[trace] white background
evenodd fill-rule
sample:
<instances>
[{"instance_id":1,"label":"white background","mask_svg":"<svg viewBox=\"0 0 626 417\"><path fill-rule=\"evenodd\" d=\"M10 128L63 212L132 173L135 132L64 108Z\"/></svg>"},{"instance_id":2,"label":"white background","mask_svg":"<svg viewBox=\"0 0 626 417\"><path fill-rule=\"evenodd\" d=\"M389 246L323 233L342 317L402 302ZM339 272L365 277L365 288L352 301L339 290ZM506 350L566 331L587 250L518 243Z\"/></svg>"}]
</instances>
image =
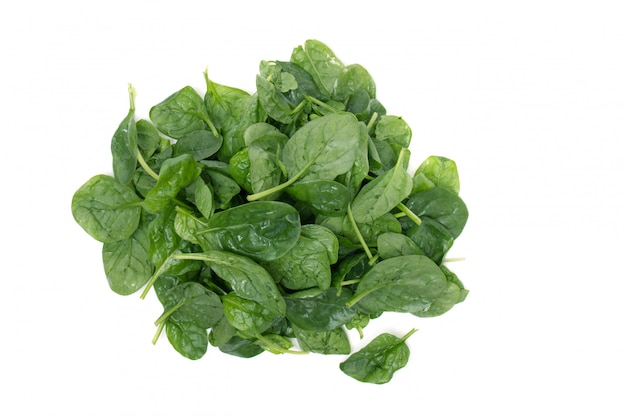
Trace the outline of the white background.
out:
<instances>
[{"instance_id":1,"label":"white background","mask_svg":"<svg viewBox=\"0 0 626 417\"><path fill-rule=\"evenodd\" d=\"M0 17L1 217L3 242L0 283L0 416L152 416L332 415L511 416L626 416L623 399L626 382L624 235L626 158L626 27L619 1L402 1L316 2L160 1L96 2L27 0L2 6ZM110 172L109 139L128 109L127 82L135 85L138 116L145 117L150 107L187 84L204 93L204 68L214 81L252 91L260 60L288 59L293 48L311 37L327 43L345 64L361 63L376 79L379 97L390 114L402 115L413 128L412 156L415 166L431 153L456 160L461 176L461 195L470 209L469 223L449 255L466 259L450 265L471 291L466 301L442 317L430 319L389 316L376 327L399 333L416 326L420 330L410 338L411 360L387 386L360 384L338 371L339 357L264 354L248 361L211 350L199 362L182 359L163 338L154 346L150 343L160 307L154 298L120 297L109 291L101 266L100 246L74 223L69 207L73 192L92 175ZM366 327L366 342L377 333Z\"/></svg>"}]
</instances>

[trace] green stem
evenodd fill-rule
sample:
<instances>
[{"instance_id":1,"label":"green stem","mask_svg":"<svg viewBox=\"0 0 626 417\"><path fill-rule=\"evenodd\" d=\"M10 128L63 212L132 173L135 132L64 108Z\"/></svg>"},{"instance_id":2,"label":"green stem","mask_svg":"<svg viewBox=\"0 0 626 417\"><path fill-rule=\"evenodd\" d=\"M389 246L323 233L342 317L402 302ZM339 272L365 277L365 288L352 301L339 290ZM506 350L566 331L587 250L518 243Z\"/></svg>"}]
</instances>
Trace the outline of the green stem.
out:
<instances>
[{"instance_id":1,"label":"green stem","mask_svg":"<svg viewBox=\"0 0 626 417\"><path fill-rule=\"evenodd\" d=\"M413 328L405 335L401 338L401 342L405 342L408 338L416 332L417 332L418 329Z\"/></svg>"},{"instance_id":2,"label":"green stem","mask_svg":"<svg viewBox=\"0 0 626 417\"><path fill-rule=\"evenodd\" d=\"M297 174L285 182L278 185L269 189L253 194L248 195L247 198L248 201L253 201L261 199L281 190L288 187L294 183L299 179L301 175ZM305 169L309 167L307 166Z\"/></svg>"},{"instance_id":3,"label":"green stem","mask_svg":"<svg viewBox=\"0 0 626 417\"><path fill-rule=\"evenodd\" d=\"M305 98L310 101L310 102L319 106L333 113L337 113L339 111L336 109L324 102L311 96L306 95Z\"/></svg>"},{"instance_id":4,"label":"green stem","mask_svg":"<svg viewBox=\"0 0 626 417\"><path fill-rule=\"evenodd\" d=\"M141 299L145 299L149 291L153 287L154 283L163 272L168 265L174 257L175 255L173 254L168 256L160 266L154 273L148 281L143 291L140 296Z\"/></svg>"},{"instance_id":5,"label":"green stem","mask_svg":"<svg viewBox=\"0 0 626 417\"><path fill-rule=\"evenodd\" d=\"M465 259L465 257L457 257L455 258L444 258L443 262L445 263L448 262L453 262L464 261Z\"/></svg>"},{"instance_id":6,"label":"green stem","mask_svg":"<svg viewBox=\"0 0 626 417\"><path fill-rule=\"evenodd\" d=\"M350 205L348 205L347 210L347 212L348 218L355 233L356 234L359 241L370 261L374 258L362 235L353 217Z\"/></svg>"},{"instance_id":7,"label":"green stem","mask_svg":"<svg viewBox=\"0 0 626 417\"><path fill-rule=\"evenodd\" d=\"M153 178L158 181L159 177L157 173L152 170L148 165L138 148L137 153L137 160L142 168Z\"/></svg>"},{"instance_id":8,"label":"green stem","mask_svg":"<svg viewBox=\"0 0 626 417\"><path fill-rule=\"evenodd\" d=\"M212 259L204 253L175 253L168 256L161 265L155 272L148 281L143 291L140 296L141 299L145 299L145 298L157 279L163 272L168 265L172 260L181 260L185 259L190 260L199 260L208 262Z\"/></svg>"},{"instance_id":9,"label":"green stem","mask_svg":"<svg viewBox=\"0 0 626 417\"><path fill-rule=\"evenodd\" d=\"M152 344L155 345L163 330L165 326L165 321L162 322L158 324L157 330L152 340Z\"/></svg>"},{"instance_id":10,"label":"green stem","mask_svg":"<svg viewBox=\"0 0 626 417\"><path fill-rule=\"evenodd\" d=\"M207 113L200 116L207 124L213 135L214 135L217 139L220 135L212 121ZM215 91L213 87L211 82L208 77L208 67L207 67L204 72L204 76L206 84L207 90L211 90L215 95Z\"/></svg>"},{"instance_id":11,"label":"green stem","mask_svg":"<svg viewBox=\"0 0 626 417\"><path fill-rule=\"evenodd\" d=\"M130 105L130 111L133 112L135 111L135 104L134 99L136 95L136 91L130 82L128 85L128 89Z\"/></svg>"},{"instance_id":12,"label":"green stem","mask_svg":"<svg viewBox=\"0 0 626 417\"><path fill-rule=\"evenodd\" d=\"M305 100L302 100L296 107L289 112L290 115L293 115L297 113L303 108L305 104Z\"/></svg>"},{"instance_id":13,"label":"green stem","mask_svg":"<svg viewBox=\"0 0 626 417\"><path fill-rule=\"evenodd\" d=\"M399 203L396 207L405 215L411 219L416 225L420 225L422 221L421 220L421 219L406 206L402 203Z\"/></svg>"},{"instance_id":14,"label":"green stem","mask_svg":"<svg viewBox=\"0 0 626 417\"><path fill-rule=\"evenodd\" d=\"M367 131L369 132L372 128L374 124L378 117L378 113L376 112L374 112L367 125Z\"/></svg>"},{"instance_id":15,"label":"green stem","mask_svg":"<svg viewBox=\"0 0 626 417\"><path fill-rule=\"evenodd\" d=\"M265 345L269 348L275 351L281 353L296 354L300 355L303 354L307 354L310 353L306 351L286 349L274 343L270 340L264 337L260 334L258 334L254 336L258 339Z\"/></svg>"}]
</instances>

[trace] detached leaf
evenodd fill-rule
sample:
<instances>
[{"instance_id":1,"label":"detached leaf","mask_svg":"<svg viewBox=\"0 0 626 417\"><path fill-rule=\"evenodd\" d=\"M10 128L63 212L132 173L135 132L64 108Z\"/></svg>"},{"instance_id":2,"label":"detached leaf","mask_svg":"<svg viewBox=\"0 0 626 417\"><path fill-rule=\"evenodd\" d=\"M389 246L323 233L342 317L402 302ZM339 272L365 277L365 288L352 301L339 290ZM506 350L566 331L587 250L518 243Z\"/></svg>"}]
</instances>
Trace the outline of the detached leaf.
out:
<instances>
[{"instance_id":1,"label":"detached leaf","mask_svg":"<svg viewBox=\"0 0 626 417\"><path fill-rule=\"evenodd\" d=\"M388 333L384 333L378 336L367 345L359 351L353 354L345 361L340 364L340 369L345 373L355 379L362 382L377 384L383 384L389 382L392 378L395 372L404 367L408 362L410 352L405 342L417 329L413 329L402 338L400 338Z\"/></svg>"}]
</instances>

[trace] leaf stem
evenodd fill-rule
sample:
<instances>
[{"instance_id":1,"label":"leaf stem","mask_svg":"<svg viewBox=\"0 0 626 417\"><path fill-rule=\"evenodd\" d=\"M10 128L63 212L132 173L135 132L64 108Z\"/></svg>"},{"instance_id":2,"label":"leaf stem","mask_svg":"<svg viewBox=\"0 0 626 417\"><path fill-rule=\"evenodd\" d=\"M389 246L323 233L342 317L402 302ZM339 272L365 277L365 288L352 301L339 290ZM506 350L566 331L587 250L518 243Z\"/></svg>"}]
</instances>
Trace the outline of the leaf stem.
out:
<instances>
[{"instance_id":1,"label":"leaf stem","mask_svg":"<svg viewBox=\"0 0 626 417\"><path fill-rule=\"evenodd\" d=\"M337 113L339 111L326 103L316 98L311 96L305 95L305 98L310 101L310 102L319 106L333 113Z\"/></svg>"},{"instance_id":2,"label":"leaf stem","mask_svg":"<svg viewBox=\"0 0 626 417\"><path fill-rule=\"evenodd\" d=\"M310 353L307 351L286 349L274 343L260 334L256 334L255 336L258 340L262 342L262 344L266 346L270 349L276 352L281 353L296 354L300 355Z\"/></svg>"},{"instance_id":3,"label":"leaf stem","mask_svg":"<svg viewBox=\"0 0 626 417\"><path fill-rule=\"evenodd\" d=\"M413 328L405 335L401 338L401 342L406 342L407 339L416 332L417 332L418 329Z\"/></svg>"},{"instance_id":4,"label":"leaf stem","mask_svg":"<svg viewBox=\"0 0 626 417\"><path fill-rule=\"evenodd\" d=\"M152 340L152 344L155 345L162 332L164 327L165 327L165 321L162 322L158 324L157 330Z\"/></svg>"},{"instance_id":5,"label":"leaf stem","mask_svg":"<svg viewBox=\"0 0 626 417\"><path fill-rule=\"evenodd\" d=\"M136 95L136 91L132 84L130 83L128 83L128 89L130 105L130 111L133 112L135 111L135 104L134 99Z\"/></svg>"},{"instance_id":6,"label":"leaf stem","mask_svg":"<svg viewBox=\"0 0 626 417\"><path fill-rule=\"evenodd\" d=\"M405 205L403 203L399 203L396 207L405 215L417 225L420 225L422 222L420 218L414 213Z\"/></svg>"},{"instance_id":7,"label":"leaf stem","mask_svg":"<svg viewBox=\"0 0 626 417\"><path fill-rule=\"evenodd\" d=\"M154 179L158 181L159 177L159 175L150 168L147 163L138 148L137 153L137 160L142 168Z\"/></svg>"},{"instance_id":8,"label":"leaf stem","mask_svg":"<svg viewBox=\"0 0 626 417\"><path fill-rule=\"evenodd\" d=\"M352 213L350 205L348 205L347 210L347 212L348 218L355 233L356 234L359 241L370 261L372 261L373 257L373 256L363 237L353 216Z\"/></svg>"},{"instance_id":9,"label":"leaf stem","mask_svg":"<svg viewBox=\"0 0 626 417\"><path fill-rule=\"evenodd\" d=\"M285 182L278 185L269 189L253 194L251 194L246 197L248 201L253 201L261 199L286 188L294 183L299 179L300 175L296 175Z\"/></svg>"},{"instance_id":10,"label":"leaf stem","mask_svg":"<svg viewBox=\"0 0 626 417\"><path fill-rule=\"evenodd\" d=\"M367 125L367 131L369 132L372 128L374 124L378 117L378 113L376 112L374 112L371 117Z\"/></svg>"}]
</instances>

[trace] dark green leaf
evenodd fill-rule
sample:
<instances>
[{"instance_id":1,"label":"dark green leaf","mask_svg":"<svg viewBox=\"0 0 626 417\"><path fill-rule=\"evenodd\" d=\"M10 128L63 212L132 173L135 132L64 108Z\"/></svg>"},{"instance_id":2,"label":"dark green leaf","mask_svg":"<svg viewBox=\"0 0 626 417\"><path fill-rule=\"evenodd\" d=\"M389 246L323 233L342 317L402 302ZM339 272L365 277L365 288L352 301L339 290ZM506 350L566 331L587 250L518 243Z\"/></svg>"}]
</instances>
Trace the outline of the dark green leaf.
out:
<instances>
[{"instance_id":1,"label":"dark green leaf","mask_svg":"<svg viewBox=\"0 0 626 417\"><path fill-rule=\"evenodd\" d=\"M300 233L299 211L284 202L261 201L246 204L216 213L209 219L207 229L199 232L212 248L230 251L251 257L258 260L270 261L279 258L284 255L295 245Z\"/></svg>"},{"instance_id":2,"label":"dark green leaf","mask_svg":"<svg viewBox=\"0 0 626 417\"><path fill-rule=\"evenodd\" d=\"M149 253L150 241L148 233L149 221L143 221L131 236L125 239L114 242L103 244L102 253L102 258L106 277L112 291L121 295L128 295L134 293L147 283L151 276L153 271L153 267Z\"/></svg>"},{"instance_id":3,"label":"dark green leaf","mask_svg":"<svg viewBox=\"0 0 626 417\"><path fill-rule=\"evenodd\" d=\"M78 189L73 196L71 208L74 219L90 236L99 241L105 243L115 242L130 237L138 227L141 215L141 205L142 201L129 186L122 184L113 177L105 175L95 175Z\"/></svg>"},{"instance_id":4,"label":"dark green leaf","mask_svg":"<svg viewBox=\"0 0 626 417\"><path fill-rule=\"evenodd\" d=\"M406 366L410 353L409 349L406 344L406 339L416 331L412 330L401 339L389 333L384 333L378 336L367 345L359 351L354 353L345 361L340 364L340 369L345 373L355 379L362 382L378 384L383 384L389 382L392 378L395 372Z\"/></svg>"}]
</instances>

